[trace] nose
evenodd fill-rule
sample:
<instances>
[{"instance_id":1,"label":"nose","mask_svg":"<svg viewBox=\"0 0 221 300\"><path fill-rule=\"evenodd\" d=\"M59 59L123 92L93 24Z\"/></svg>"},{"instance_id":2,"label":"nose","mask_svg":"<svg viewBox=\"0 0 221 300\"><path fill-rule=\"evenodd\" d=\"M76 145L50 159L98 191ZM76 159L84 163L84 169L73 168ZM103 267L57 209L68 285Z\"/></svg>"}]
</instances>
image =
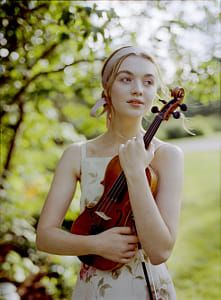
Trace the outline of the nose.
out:
<instances>
[{"instance_id":1,"label":"nose","mask_svg":"<svg viewBox=\"0 0 221 300\"><path fill-rule=\"evenodd\" d=\"M142 83L138 80L134 80L133 87L132 85L131 91L132 95L137 95L141 96L143 94L143 90Z\"/></svg>"}]
</instances>

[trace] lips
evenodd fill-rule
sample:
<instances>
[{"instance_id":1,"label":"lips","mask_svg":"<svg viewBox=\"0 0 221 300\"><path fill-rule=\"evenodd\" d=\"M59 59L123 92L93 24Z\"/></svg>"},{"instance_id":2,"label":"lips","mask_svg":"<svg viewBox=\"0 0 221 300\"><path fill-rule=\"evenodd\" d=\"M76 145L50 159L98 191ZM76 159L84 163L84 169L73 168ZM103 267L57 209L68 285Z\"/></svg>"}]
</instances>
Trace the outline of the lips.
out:
<instances>
[{"instance_id":1,"label":"lips","mask_svg":"<svg viewBox=\"0 0 221 300\"><path fill-rule=\"evenodd\" d=\"M144 102L138 99L131 99L126 102L128 103L138 105L143 105L144 103Z\"/></svg>"}]
</instances>

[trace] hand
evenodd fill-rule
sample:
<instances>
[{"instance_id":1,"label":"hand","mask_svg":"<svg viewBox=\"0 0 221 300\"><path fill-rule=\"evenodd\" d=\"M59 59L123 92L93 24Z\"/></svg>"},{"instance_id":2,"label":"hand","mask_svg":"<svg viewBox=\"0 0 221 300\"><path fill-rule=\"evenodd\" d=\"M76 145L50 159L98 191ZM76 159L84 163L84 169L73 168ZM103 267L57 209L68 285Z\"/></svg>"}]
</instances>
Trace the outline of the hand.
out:
<instances>
[{"instance_id":1,"label":"hand","mask_svg":"<svg viewBox=\"0 0 221 300\"><path fill-rule=\"evenodd\" d=\"M124 264L128 263L135 254L137 250L138 239L136 235L132 235L130 227L114 227L103 232L97 235L96 234L97 244L98 245L96 254L101 256L112 261Z\"/></svg>"},{"instance_id":2,"label":"hand","mask_svg":"<svg viewBox=\"0 0 221 300\"><path fill-rule=\"evenodd\" d=\"M152 143L151 142L147 150L145 148L143 137L141 133L140 133L136 136L137 137L130 140L128 140L126 144L121 144L119 148L119 157L121 166L124 171L126 175L134 174L135 169L136 170L141 170L146 169L152 160L154 156L154 144Z\"/></svg>"}]
</instances>

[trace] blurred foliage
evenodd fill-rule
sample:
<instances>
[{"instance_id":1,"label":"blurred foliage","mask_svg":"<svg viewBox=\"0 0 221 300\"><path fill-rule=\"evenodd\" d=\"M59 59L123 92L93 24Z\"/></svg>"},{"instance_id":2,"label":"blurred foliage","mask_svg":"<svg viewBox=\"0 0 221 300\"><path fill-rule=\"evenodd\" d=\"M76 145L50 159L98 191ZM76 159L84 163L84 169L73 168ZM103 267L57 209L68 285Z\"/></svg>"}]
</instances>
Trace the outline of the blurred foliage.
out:
<instances>
[{"instance_id":1,"label":"blurred foliage","mask_svg":"<svg viewBox=\"0 0 221 300\"><path fill-rule=\"evenodd\" d=\"M177 293L177 299L181 300L192 299L212 299L216 300L220 299L221 291L220 279L221 266L220 262L221 258L220 247L220 181L220 155L219 151L213 151L209 152L202 152L186 153L185 158L185 185L180 224L178 238L171 258L168 263L175 282Z\"/></svg>"},{"instance_id":2,"label":"blurred foliage","mask_svg":"<svg viewBox=\"0 0 221 300\"><path fill-rule=\"evenodd\" d=\"M70 143L93 137L105 130L105 116L98 120L89 117L89 110L101 95L100 75L101 63L111 50L123 44L135 44L138 33L123 26L124 17L120 18L115 8L103 8L93 1L30 1L2 0L0 14L1 29L0 34L0 86L1 108L0 114L1 122L1 211L0 246L1 260L0 279L0 299L10 299L2 294L15 294L23 300L40 299L70 299L71 289L75 281L78 268L77 261L73 258L46 255L35 251L35 231L41 207L49 186L56 163L65 147ZM146 8L137 16L134 11L130 11L129 21L144 18L150 22L154 19L152 14L159 12L165 16L150 38L153 49L165 48L177 66L173 78L173 85L180 84L188 91L186 101L189 105L187 116L193 117L197 114L210 115L211 130L220 130L217 118L213 113L219 111L219 84L218 65L219 57L212 44L208 45L206 59L197 57L197 64L193 57L191 51L187 51L180 38L179 32L191 32L193 27L200 32L209 36L218 22L218 16L214 9L216 1L195 4L204 17L194 24L186 19L182 9L172 15L168 12L173 4L166 1L147 1ZM187 135L178 122L171 121L161 134L164 139ZM75 199L62 226L68 230L72 220L79 211L79 199L80 191L78 187ZM196 118L194 127L198 130L198 135L210 132L203 116ZM165 72L164 57L157 50L156 56ZM167 32L168 40L165 44L162 32ZM121 3L123 9L126 3Z\"/></svg>"},{"instance_id":3,"label":"blurred foliage","mask_svg":"<svg viewBox=\"0 0 221 300\"><path fill-rule=\"evenodd\" d=\"M208 116L200 115L202 114L198 114L193 117L177 120L172 119L168 122L163 123L165 125L160 127L156 135L159 138L165 140L169 139L173 139L187 137L204 136L206 137L214 134L221 131L221 127L220 116L219 114L212 114Z\"/></svg>"}]
</instances>

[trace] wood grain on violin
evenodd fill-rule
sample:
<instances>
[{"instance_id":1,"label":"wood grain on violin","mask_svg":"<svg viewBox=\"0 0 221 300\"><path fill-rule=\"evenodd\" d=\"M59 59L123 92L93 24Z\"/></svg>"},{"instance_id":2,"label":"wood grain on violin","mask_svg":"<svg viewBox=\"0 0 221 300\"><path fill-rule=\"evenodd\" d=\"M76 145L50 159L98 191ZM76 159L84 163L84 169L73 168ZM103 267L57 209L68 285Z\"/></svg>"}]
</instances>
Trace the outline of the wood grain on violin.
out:
<instances>
[{"instance_id":1,"label":"wood grain on violin","mask_svg":"<svg viewBox=\"0 0 221 300\"><path fill-rule=\"evenodd\" d=\"M134 232L135 230L135 226L127 188L126 178L121 168L118 156L115 156L109 163L107 166L103 182L104 186L104 191L100 199L95 206L86 208L72 224L71 231L73 234L86 235L94 235L116 226L130 226ZM184 96L184 89L178 87L171 91L171 96L173 99L168 102L164 100L160 100L164 105L160 111L157 107L153 107L152 112L157 114L153 121L146 132L143 138L146 149L153 138L162 121L169 119L172 114L174 118L179 118L180 113L176 110L179 106L184 112L187 108L186 105L182 103ZM85 255L78 257L82 262L101 270L115 270L123 265L97 255ZM151 188L154 198L157 190L157 179L155 174L149 166L146 170L146 176Z\"/></svg>"}]
</instances>

